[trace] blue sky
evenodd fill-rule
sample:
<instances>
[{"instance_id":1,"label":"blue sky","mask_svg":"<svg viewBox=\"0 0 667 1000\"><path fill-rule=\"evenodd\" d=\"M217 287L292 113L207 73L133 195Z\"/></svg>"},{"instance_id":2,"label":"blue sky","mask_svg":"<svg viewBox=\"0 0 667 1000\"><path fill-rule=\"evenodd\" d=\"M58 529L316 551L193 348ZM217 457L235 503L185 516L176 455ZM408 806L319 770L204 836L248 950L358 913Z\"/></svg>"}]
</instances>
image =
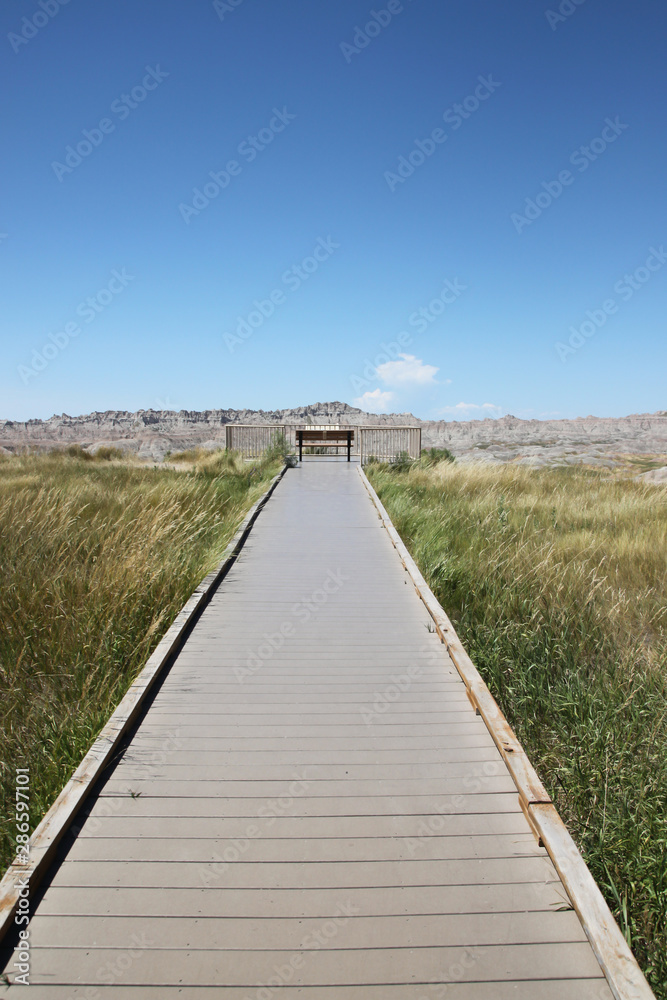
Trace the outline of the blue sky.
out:
<instances>
[{"instance_id":1,"label":"blue sky","mask_svg":"<svg viewBox=\"0 0 667 1000\"><path fill-rule=\"evenodd\" d=\"M460 419L512 413L524 417L616 415L665 409L667 226L665 193L664 46L667 10L659 0L401 0L189 0L95 0L5 0L0 15L3 138L0 219L0 417L16 419L119 409L281 408L331 399L428 418Z\"/></svg>"}]
</instances>

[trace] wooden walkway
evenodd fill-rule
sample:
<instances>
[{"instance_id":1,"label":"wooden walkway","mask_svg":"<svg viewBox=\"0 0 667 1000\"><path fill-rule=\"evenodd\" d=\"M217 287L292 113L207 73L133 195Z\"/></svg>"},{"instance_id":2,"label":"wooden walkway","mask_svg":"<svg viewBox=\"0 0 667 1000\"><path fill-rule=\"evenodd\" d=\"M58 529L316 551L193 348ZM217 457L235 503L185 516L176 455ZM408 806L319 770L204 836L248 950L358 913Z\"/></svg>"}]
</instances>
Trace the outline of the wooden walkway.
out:
<instances>
[{"instance_id":1,"label":"wooden walkway","mask_svg":"<svg viewBox=\"0 0 667 1000\"><path fill-rule=\"evenodd\" d=\"M239 558L199 620L122 757L78 824L82 827L49 880L31 924L31 987L33 1000L273 1000L612 1000L612 993L556 873L519 808L516 786L441 643L380 521L354 465L323 461L289 471L260 515ZM0 996L18 997L20 988L0 986Z\"/></svg>"}]
</instances>

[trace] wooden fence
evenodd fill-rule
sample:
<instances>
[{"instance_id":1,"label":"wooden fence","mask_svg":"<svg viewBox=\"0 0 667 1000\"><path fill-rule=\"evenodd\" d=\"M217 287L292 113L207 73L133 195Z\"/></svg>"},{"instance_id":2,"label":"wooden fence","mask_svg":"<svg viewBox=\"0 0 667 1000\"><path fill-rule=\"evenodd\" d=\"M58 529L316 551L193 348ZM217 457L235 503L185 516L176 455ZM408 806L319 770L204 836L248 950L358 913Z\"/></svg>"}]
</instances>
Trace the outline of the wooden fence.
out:
<instances>
[{"instance_id":1,"label":"wooden fence","mask_svg":"<svg viewBox=\"0 0 667 1000\"><path fill-rule=\"evenodd\" d=\"M406 454L411 459L418 459L421 452L421 428L417 427L400 426L370 427L359 427L359 448L361 464L365 465L372 458L382 461L391 461L397 458L402 454Z\"/></svg>"},{"instance_id":2,"label":"wooden fence","mask_svg":"<svg viewBox=\"0 0 667 1000\"><path fill-rule=\"evenodd\" d=\"M287 437L285 425L255 425L227 424L226 429L226 448L240 453L247 458L259 458L269 449L279 443L283 436Z\"/></svg>"}]
</instances>

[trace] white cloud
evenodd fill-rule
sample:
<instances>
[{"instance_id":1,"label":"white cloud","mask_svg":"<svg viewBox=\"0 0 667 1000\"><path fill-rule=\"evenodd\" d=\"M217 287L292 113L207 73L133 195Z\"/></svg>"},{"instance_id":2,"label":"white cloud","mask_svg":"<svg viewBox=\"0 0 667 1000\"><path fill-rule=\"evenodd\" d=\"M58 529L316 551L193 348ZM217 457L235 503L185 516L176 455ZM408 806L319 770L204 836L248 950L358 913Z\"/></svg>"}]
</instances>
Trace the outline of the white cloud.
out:
<instances>
[{"instance_id":1,"label":"white cloud","mask_svg":"<svg viewBox=\"0 0 667 1000\"><path fill-rule=\"evenodd\" d=\"M435 376L439 370L438 368L427 364L414 356L406 354L399 355L401 360L390 361L377 366L377 375L384 384L393 386L414 385L421 386L435 384Z\"/></svg>"},{"instance_id":2,"label":"white cloud","mask_svg":"<svg viewBox=\"0 0 667 1000\"><path fill-rule=\"evenodd\" d=\"M384 392L378 388L373 391L368 391L358 398L354 400L354 404L365 411L378 414L388 412L390 404L394 398L393 392Z\"/></svg>"},{"instance_id":3,"label":"white cloud","mask_svg":"<svg viewBox=\"0 0 667 1000\"><path fill-rule=\"evenodd\" d=\"M453 406L445 407L440 410L440 414L444 417L463 420L469 419L492 418L497 418L503 415L502 407L489 403L479 404L471 404L462 402Z\"/></svg>"}]
</instances>

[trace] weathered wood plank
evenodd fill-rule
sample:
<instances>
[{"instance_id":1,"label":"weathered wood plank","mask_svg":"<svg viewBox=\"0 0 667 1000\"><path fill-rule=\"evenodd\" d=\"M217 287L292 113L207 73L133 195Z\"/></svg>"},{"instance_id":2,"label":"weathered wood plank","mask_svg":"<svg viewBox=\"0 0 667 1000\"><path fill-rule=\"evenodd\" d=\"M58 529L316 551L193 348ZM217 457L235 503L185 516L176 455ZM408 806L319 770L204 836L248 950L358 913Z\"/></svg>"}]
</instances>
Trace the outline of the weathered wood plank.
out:
<instances>
[{"instance_id":1,"label":"weathered wood plank","mask_svg":"<svg viewBox=\"0 0 667 1000\"><path fill-rule=\"evenodd\" d=\"M423 781L430 778L448 782L458 778L471 779L463 790L470 790L469 785L480 785L491 791L490 781L508 776L504 765L493 759L488 760L485 767L477 761L458 763L425 763L416 758L414 763L324 764L310 763L309 755L304 755L303 762L308 782L322 783L326 786L331 782L369 782L385 783L376 785L385 794L392 794L386 787L387 781ZM114 773L124 779L131 777L144 778L148 767L154 780L187 781L197 763L197 781L223 781L233 793L236 786L257 782L292 782L295 774L295 762L293 758L285 765L245 761L241 764L225 764L219 759L208 764L199 757L196 761L192 759L177 763L171 755L165 762L151 760L150 753L144 756L138 754L130 760L127 755ZM358 785L355 790L357 794L365 794ZM430 788L422 786L423 792L428 793ZM505 790L513 791L511 783Z\"/></svg>"},{"instance_id":2,"label":"weathered wood plank","mask_svg":"<svg viewBox=\"0 0 667 1000\"><path fill-rule=\"evenodd\" d=\"M521 881L539 883L558 881L550 862L541 857L444 861L405 860L398 862L359 862L267 863L259 865L239 861L229 865L224 871L224 885L229 888L265 888L338 889L392 886L438 886L501 884ZM81 862L73 861L60 867L53 878L53 886L87 887L96 886L142 888L196 888L204 883L202 866L194 862ZM216 869L211 869L211 881L215 881Z\"/></svg>"},{"instance_id":3,"label":"weathered wood plank","mask_svg":"<svg viewBox=\"0 0 667 1000\"><path fill-rule=\"evenodd\" d=\"M511 812L500 812L492 814L450 813L391 815L381 818L362 815L337 817L334 829L336 837L345 841L356 838L394 839L415 838L421 843L431 837L444 836L452 843L451 850L456 851L458 838L511 835L513 842L525 843L527 837L533 845L538 846L532 833L527 832L524 816L516 809ZM200 839L214 841L219 838L247 837L249 827L257 824L257 818L221 816L205 817L171 816L169 824L156 823L154 816L129 815L122 809L126 800L109 800L107 814L97 811L88 822L84 820L73 852L88 838L153 839L186 838L192 841ZM282 838L299 844L311 839L328 838L332 836L331 816L296 817L288 815L277 815L259 827L262 837Z\"/></svg>"},{"instance_id":4,"label":"weathered wood plank","mask_svg":"<svg viewBox=\"0 0 667 1000\"><path fill-rule=\"evenodd\" d=\"M130 921L121 917L45 917L34 919L31 931L31 946L38 949L45 947L70 947L74 940L79 948L122 948L127 946L128 930L145 935L163 948L174 950L194 947L200 950L298 950L304 939L303 919L299 917L278 920L270 918L211 918L195 923L184 918L166 917L143 917ZM356 949L361 941L366 948L449 947L543 944L545 938L549 943L586 942L579 918L572 912L543 913L538 923L532 913L503 913L350 917L337 930L334 948ZM353 911L353 903L347 909Z\"/></svg>"},{"instance_id":5,"label":"weathered wood plank","mask_svg":"<svg viewBox=\"0 0 667 1000\"><path fill-rule=\"evenodd\" d=\"M207 737L225 735L251 738L259 733L266 737L296 736L298 738L314 738L318 740L327 736L338 736L352 739L367 735L369 727L360 719L357 723L310 725L306 724L264 725L260 727L241 723L222 725L203 724L198 726L193 724L153 721L150 716L141 731L165 735L178 729L179 735ZM437 738L441 733L471 735L484 731L484 723L474 717L471 712L470 720L447 724L446 731L441 724L408 724L394 723L383 717L371 727L374 733L380 736L397 733L405 737L416 736L433 735Z\"/></svg>"},{"instance_id":6,"label":"weathered wood plank","mask_svg":"<svg viewBox=\"0 0 667 1000\"><path fill-rule=\"evenodd\" d=\"M212 766L223 769L225 777L243 777L259 765L265 767L264 776L268 779L283 779L292 777L295 767L330 767L343 768L352 776L364 776L359 769L380 766L404 765L405 767L438 765L440 774L457 775L461 766L482 763L497 762L496 750L487 745L465 748L421 749L405 750L383 749L374 745L366 750L331 749L327 750L306 750L302 747L287 751L278 748L274 751L258 750L196 749L193 741L178 740L179 749L167 754L160 750L159 741L147 740L140 743L136 741L123 757L123 762L132 762L157 769L163 766L187 765L190 769L196 764L203 769Z\"/></svg>"},{"instance_id":7,"label":"weathered wood plank","mask_svg":"<svg viewBox=\"0 0 667 1000\"><path fill-rule=\"evenodd\" d=\"M178 862L195 862L205 864L218 855L233 861L241 859L247 863L287 863L385 861L414 860L454 860L491 859L546 856L531 833L505 835L459 836L427 836L397 837L372 835L362 838L342 837L330 838L298 837L275 839L274 825L259 819L234 838L145 837L140 840L130 837L91 836L79 838L68 854L69 861Z\"/></svg>"},{"instance_id":8,"label":"weathered wood plank","mask_svg":"<svg viewBox=\"0 0 667 1000\"><path fill-rule=\"evenodd\" d=\"M124 954L138 953L127 966L121 964L123 985L167 985L185 981L192 985L212 986L221 984L251 988L276 976L277 969L292 969L289 981L295 985L328 986L367 984L401 984L420 978L423 983L465 981L534 981L537 974L547 979L592 978L601 979L601 971L588 942L507 946L467 947L353 949L300 951L226 951L189 948L174 950L137 947L129 933ZM72 968L76 969L76 983L99 984L99 969L117 969L118 949L102 948L91 950L72 948L43 948L33 952L31 979L35 984L72 982ZM306 940L323 930L316 924L302 929Z\"/></svg>"},{"instance_id":9,"label":"weathered wood plank","mask_svg":"<svg viewBox=\"0 0 667 1000\"><path fill-rule=\"evenodd\" d=\"M349 888L344 890L344 900L350 900L359 916L418 914L511 913L528 911L536 915L552 912L567 902L560 882L522 882L482 885L447 886L446 893L441 886L404 886ZM181 889L172 887L169 891L168 911L170 915L202 919L206 917L271 917L277 919L296 917L327 919L336 913L341 901L341 890L337 888L303 889L238 889L213 882L208 888ZM40 914L85 916L90 915L135 917L139 915L165 916L164 888L126 888L98 886L90 887L49 887L40 905Z\"/></svg>"},{"instance_id":10,"label":"weathered wood plank","mask_svg":"<svg viewBox=\"0 0 667 1000\"><path fill-rule=\"evenodd\" d=\"M445 813L485 814L490 817L499 813L521 814L516 791L509 793L482 793L459 796L406 795L402 796L361 796L302 798L289 795L288 788L282 787L288 797L281 806L278 798L270 801L265 798L193 797L131 795L132 788L125 790L123 795L114 795L104 790L91 810L91 815L105 814L110 808L131 815L169 817L197 817L238 816L251 818L261 815L261 810L272 809L278 813L300 816L378 816L438 815ZM527 822L524 829L529 829Z\"/></svg>"},{"instance_id":11,"label":"weathered wood plank","mask_svg":"<svg viewBox=\"0 0 667 1000\"><path fill-rule=\"evenodd\" d=\"M181 779L163 776L144 778L141 768L118 769L114 777L105 785L105 795L127 794L130 787L133 795L179 798L208 796L225 799L271 799L286 795L314 800L321 798L363 798L369 800L376 798L410 796L417 792L425 796L441 797L474 795L483 789L490 794L501 793L516 793L513 781L508 774L493 777L475 776L473 767L464 777L448 778L419 778L395 780L389 777L372 780L345 778L338 780L314 779L306 767L304 777L297 776L295 771L287 782L283 780L263 781L256 773L253 779L233 780L213 774Z\"/></svg>"},{"instance_id":12,"label":"weathered wood plank","mask_svg":"<svg viewBox=\"0 0 667 1000\"><path fill-rule=\"evenodd\" d=\"M244 987L133 986L123 985L121 995L117 984L112 986L97 984L95 1000L116 1000L122 995L123 1000L219 1000L220 996L228 1000L255 1000L260 991L256 984L252 991ZM494 981L468 984L457 982L447 984L447 1000L537 1000L564 1000L562 980L529 980L518 983ZM367 986L292 987L288 985L275 990L276 1000L377 1000ZM438 985L409 984L391 985L383 984L381 1000L437 1000L442 995L442 987ZM567 981L567 1000L612 1000L612 995L607 985L598 979L588 980L572 980ZM90 986L31 986L31 1000L91 1000Z\"/></svg>"}]
</instances>

